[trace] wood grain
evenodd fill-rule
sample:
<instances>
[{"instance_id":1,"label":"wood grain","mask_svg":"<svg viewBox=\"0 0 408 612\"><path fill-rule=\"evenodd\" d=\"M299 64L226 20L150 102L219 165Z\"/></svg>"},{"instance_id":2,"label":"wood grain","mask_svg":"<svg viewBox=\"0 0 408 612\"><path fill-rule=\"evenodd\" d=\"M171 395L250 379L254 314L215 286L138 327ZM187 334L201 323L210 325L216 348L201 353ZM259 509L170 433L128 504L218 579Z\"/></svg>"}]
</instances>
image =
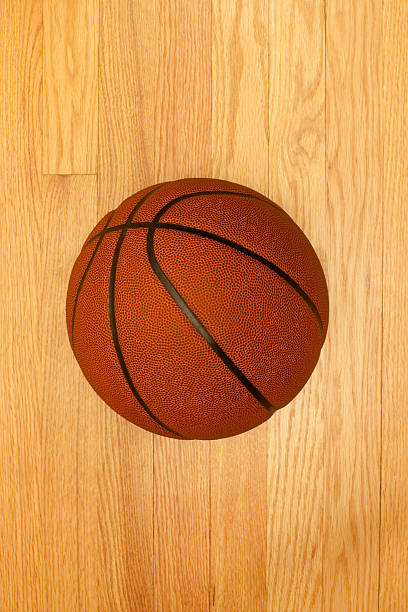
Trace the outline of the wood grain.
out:
<instances>
[{"instance_id":1,"label":"wood grain","mask_svg":"<svg viewBox=\"0 0 408 612\"><path fill-rule=\"evenodd\" d=\"M156 14L155 3L142 0L100 0L99 87L99 130L100 134L99 157L99 179L101 208L106 211L119 204L124 199L144 186L148 186L154 182L154 145L156 84L158 56L156 29Z\"/></svg>"},{"instance_id":2,"label":"wood grain","mask_svg":"<svg viewBox=\"0 0 408 612\"><path fill-rule=\"evenodd\" d=\"M1 247L0 460L0 610L168 612L209 610L251 612L372 610L406 612L408 606L407 392L407 225L408 165L407 124L408 10L403 2L372 0L350 3L333 0L271 2L264 0L152 0L3 0L0 12L0 165ZM315 372L296 400L259 428L229 440L180 442L152 435L120 418L93 392L74 359L65 331L65 294L70 270L87 234L104 214L143 186L183 176L215 176L243 183L269 195L289 212L313 243L327 275L331 307L328 337Z\"/></svg>"},{"instance_id":3,"label":"wood grain","mask_svg":"<svg viewBox=\"0 0 408 612\"><path fill-rule=\"evenodd\" d=\"M325 407L325 447L324 452L325 504L323 542L323 610L374 610L378 608L378 573L380 497L381 345L382 275L382 155L381 114L382 92L382 2L370 0L349 4L333 0L327 4L326 87L326 130L327 211L324 221L327 228L327 242L330 247L328 270L331 304L330 340L328 345L329 363L324 397Z\"/></svg>"},{"instance_id":4,"label":"wood grain","mask_svg":"<svg viewBox=\"0 0 408 612\"><path fill-rule=\"evenodd\" d=\"M156 30L158 43L154 123L155 128L154 153L155 182L190 176L209 176L211 169L211 4L209 0L202 0L192 3L179 0L170 3L165 0L156 0ZM155 476L154 521L155 545L154 551L155 597L154 611L170 610L177 612L206 610L209 602L209 540L210 536L209 441L186 441L181 444L176 440L154 436L154 472Z\"/></svg>"},{"instance_id":5,"label":"wood grain","mask_svg":"<svg viewBox=\"0 0 408 612\"><path fill-rule=\"evenodd\" d=\"M43 129L43 172L63 174L88 174L95 173L97 169L98 125L98 52L99 24L98 20L99 0L57 0L43 0L43 29L44 33L43 56Z\"/></svg>"},{"instance_id":6,"label":"wood grain","mask_svg":"<svg viewBox=\"0 0 408 612\"><path fill-rule=\"evenodd\" d=\"M270 5L269 26L269 122L270 135L269 154L269 197L283 207L306 233L313 245L327 273L327 261L329 249L326 218L325 177L325 59L324 2L308 2L274 3ZM322 610L322 539L323 487L323 421L324 399L322 392L327 380L328 341L311 379L291 404L275 414L269 423L268 474L268 549L267 554L268 610Z\"/></svg>"},{"instance_id":7,"label":"wood grain","mask_svg":"<svg viewBox=\"0 0 408 612\"><path fill-rule=\"evenodd\" d=\"M166 180L188 176L208 176L211 160L211 149L208 141L211 127L211 105L210 101L211 83L211 0L196 0L193 4L182 0L175 0L170 3L163 0L155 0L156 12L155 22L158 45L158 53L156 64L154 132L155 153L154 160L156 177Z\"/></svg>"},{"instance_id":8,"label":"wood grain","mask_svg":"<svg viewBox=\"0 0 408 612\"><path fill-rule=\"evenodd\" d=\"M57 610L74 609L91 611L97 609L97 565L98 559L97 536L97 489L96 484L99 412L102 404L85 379L74 357L67 339L65 316L65 301L68 282L73 262L78 255L84 239L97 221L97 180L95 176L44 176L42 184L43 202L41 218L41 257L39 269L45 271L39 282L41 297L39 313L41 334L39 348L41 368L41 401L38 408L41 419L42 462L41 483L42 514L40 523L42 527L42 561L44 565L44 607ZM68 232L71 238L66 245Z\"/></svg>"},{"instance_id":9,"label":"wood grain","mask_svg":"<svg viewBox=\"0 0 408 612\"><path fill-rule=\"evenodd\" d=\"M250 3L220 0L213 0L212 69L212 172L214 176L245 184L264 193L268 192L268 67L267 2L261 0ZM266 571L267 480L267 427L264 425L256 430L228 439L211 442L211 611L233 610L243 606L250 610L265 610L267 598Z\"/></svg>"},{"instance_id":10,"label":"wood grain","mask_svg":"<svg viewBox=\"0 0 408 612\"><path fill-rule=\"evenodd\" d=\"M384 210L383 224L384 238L383 280L383 367L382 390L383 409L382 416L382 473L380 575L380 593L379 608L382 612L408 609L408 585L407 581L408 563L408 495L407 491L408 471L408 411L407 407L408 381L407 377L408 365L407 352L408 314L407 262L406 255L408 240L408 214L407 210L408 192L408 86L407 81L408 59L407 42L408 32L408 6L394 0L384 3L383 13L384 71L383 91Z\"/></svg>"},{"instance_id":11,"label":"wood grain","mask_svg":"<svg viewBox=\"0 0 408 612\"><path fill-rule=\"evenodd\" d=\"M41 6L34 0L4 0L0 12L0 81L1 85L0 106L1 137L0 146L1 257L0 276L3 301L0 311L2 346L0 354L1 421L0 432L0 577L1 607L6 610L22 610L28 601L32 609L45 608L45 575L47 571L42 558L44 495L45 480L43 476L44 456L42 421L43 375L41 350L44 346L44 332L41 321L41 282L44 272L41 268L41 252L45 247L42 241L41 166L41 116L42 43Z\"/></svg>"},{"instance_id":12,"label":"wood grain","mask_svg":"<svg viewBox=\"0 0 408 612\"><path fill-rule=\"evenodd\" d=\"M154 83L152 72L156 56L154 50L154 7L149 3L130 0L100 0L99 86L99 162L98 185L99 216L118 206L125 197L154 182L152 171L153 143L152 133L153 119ZM105 405L100 414L100 429L98 439L99 470L97 475L99 495L98 512L99 554L98 583L99 587L98 608L110 612L114 610L152 610L154 603L153 541L153 434L133 426Z\"/></svg>"}]
</instances>

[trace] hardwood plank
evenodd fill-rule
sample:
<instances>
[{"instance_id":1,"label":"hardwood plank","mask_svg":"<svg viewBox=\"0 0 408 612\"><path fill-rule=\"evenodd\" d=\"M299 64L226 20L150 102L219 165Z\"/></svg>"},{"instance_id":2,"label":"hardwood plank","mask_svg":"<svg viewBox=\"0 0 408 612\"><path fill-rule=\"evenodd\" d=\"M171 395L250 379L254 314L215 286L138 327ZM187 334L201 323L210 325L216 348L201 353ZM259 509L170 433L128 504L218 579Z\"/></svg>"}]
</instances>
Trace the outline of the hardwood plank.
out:
<instances>
[{"instance_id":1,"label":"hardwood plank","mask_svg":"<svg viewBox=\"0 0 408 612\"><path fill-rule=\"evenodd\" d=\"M286 210L311 240L327 275L329 254L328 225L324 221L326 215L325 186L325 130L324 1L312 2L271 3L269 19L269 127L270 133L269 156L269 196ZM268 610L322 610L322 552L323 480L323 422L325 395L324 390L329 383L327 368L330 338L330 333L315 370L304 388L290 404L275 414L269 423L268 502L268 562L267 573L268 595Z\"/></svg>"},{"instance_id":2,"label":"hardwood plank","mask_svg":"<svg viewBox=\"0 0 408 612\"><path fill-rule=\"evenodd\" d=\"M52 610L96 610L98 585L96 580L98 561L97 534L97 455L101 401L86 381L71 351L65 323L65 303L69 277L75 260L89 231L97 223L97 180L95 176L43 176L43 204L41 218L41 258L38 269L44 271L39 287L41 291L40 313L41 335L39 348L42 378L41 424L43 468L41 488L42 502L44 585L46 608Z\"/></svg>"},{"instance_id":3,"label":"hardwood plank","mask_svg":"<svg viewBox=\"0 0 408 612\"><path fill-rule=\"evenodd\" d=\"M99 216L118 206L125 197L154 182L153 167L153 119L155 82L153 78L156 58L155 47L156 43L154 5L140 0L119 0L113 3L108 0L100 0L99 88L99 167L98 184ZM100 564L98 570L98 606L100 610L153 610L153 435L126 421L105 405L102 412L98 454L100 467L98 475L99 505L99 536Z\"/></svg>"},{"instance_id":4,"label":"hardwood plank","mask_svg":"<svg viewBox=\"0 0 408 612\"><path fill-rule=\"evenodd\" d=\"M408 32L408 8L406 4L393 0L383 4L384 83L383 126L384 133L384 247L383 278L383 350L382 475L380 565L380 588L379 609L383 612L390 610L402 611L408 609L408 586L407 582L408 560L408 497L406 484L408 477L408 412L406 399L408 391L406 338L408 331L408 303L406 249L408 242L408 215L407 210L408 188L408 140L407 135L408 93L407 76L408 64L407 42Z\"/></svg>"},{"instance_id":5,"label":"hardwood plank","mask_svg":"<svg viewBox=\"0 0 408 612\"><path fill-rule=\"evenodd\" d=\"M43 56L44 69L43 96L43 171L47 174L91 174L97 171L98 109L98 68L99 0L59 0L55 2L51 0L43 0L44 37Z\"/></svg>"},{"instance_id":6,"label":"hardwood plank","mask_svg":"<svg viewBox=\"0 0 408 612\"><path fill-rule=\"evenodd\" d=\"M155 101L154 166L155 182L190 176L210 176L211 167L211 0L202 0L192 3L179 0L170 3L165 0L156 0L155 5L156 12L157 62ZM209 444L205 441L180 441L154 436L154 463L155 485L154 515L155 551L154 559L155 587L154 610L191 611L201 612L209 607Z\"/></svg>"},{"instance_id":7,"label":"hardwood plank","mask_svg":"<svg viewBox=\"0 0 408 612\"><path fill-rule=\"evenodd\" d=\"M157 94L156 82L158 57L155 3L141 0L118 0L114 2L100 0L101 5L100 20L99 70L100 74L99 89L99 129L100 135L99 158L100 193L101 209L107 211L119 205L121 201L133 193L154 183L155 178L154 163L155 102Z\"/></svg>"},{"instance_id":8,"label":"hardwood plank","mask_svg":"<svg viewBox=\"0 0 408 612\"><path fill-rule=\"evenodd\" d=\"M155 155L154 159L156 180L168 180L185 177L208 176L211 152L208 137L211 124L211 108L210 104L211 86L211 0L198 0L193 3L177 0L171 3L160 0L155 0L158 49L155 98Z\"/></svg>"},{"instance_id":9,"label":"hardwood plank","mask_svg":"<svg viewBox=\"0 0 408 612\"><path fill-rule=\"evenodd\" d=\"M213 0L212 107L212 166L213 176L241 183L268 194L268 4L264 0L248 3L220 0ZM268 430L265 424L252 431L227 439L211 442L211 609L219 611L228 610L265 610L267 602L266 565L267 491L267 444Z\"/></svg>"},{"instance_id":10,"label":"hardwood plank","mask_svg":"<svg viewBox=\"0 0 408 612\"><path fill-rule=\"evenodd\" d=\"M154 569L155 583L155 603L154 610L199 611L208 609L209 591L209 443L205 441L181 441L154 437L154 471L155 493L154 515L155 549Z\"/></svg>"},{"instance_id":11,"label":"hardwood plank","mask_svg":"<svg viewBox=\"0 0 408 612\"><path fill-rule=\"evenodd\" d=\"M382 3L378 0L366 0L352 4L331 0L327 6L327 51L326 62L327 102L327 208L325 221L328 228L327 240L330 247L328 266L331 301L331 334L327 391L325 395L325 500L323 570L323 610L375 610L378 606L378 569L380 502L381 341L382 279L382 151L381 114L382 88Z\"/></svg>"},{"instance_id":12,"label":"hardwood plank","mask_svg":"<svg viewBox=\"0 0 408 612\"><path fill-rule=\"evenodd\" d=\"M0 355L1 426L0 431L0 574L1 606L7 610L19 610L29 606L33 609L44 608L44 575L46 570L42 560L42 539L43 535L42 512L44 508L42 497L43 476L42 397L42 376L39 353L43 334L40 312L41 295L39 261L41 249L41 123L42 35L41 6L37 0L4 0L0 14L0 80L2 93L0 97L0 156L1 246L2 262L0 273L3 303L0 313L2 348Z\"/></svg>"}]
</instances>

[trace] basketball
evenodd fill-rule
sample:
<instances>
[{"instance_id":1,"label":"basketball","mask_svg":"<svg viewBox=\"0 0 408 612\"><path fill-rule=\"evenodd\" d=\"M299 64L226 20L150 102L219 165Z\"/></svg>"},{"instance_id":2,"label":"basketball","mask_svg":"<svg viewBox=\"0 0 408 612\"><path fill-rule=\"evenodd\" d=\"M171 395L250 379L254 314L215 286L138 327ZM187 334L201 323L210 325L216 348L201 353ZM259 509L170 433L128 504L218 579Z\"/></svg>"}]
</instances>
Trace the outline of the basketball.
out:
<instances>
[{"instance_id":1,"label":"basketball","mask_svg":"<svg viewBox=\"0 0 408 612\"><path fill-rule=\"evenodd\" d=\"M326 336L329 312L328 292L323 269L311 244L300 228L283 209L265 196L247 187L229 181L206 178L186 178L156 184L135 193L102 218L88 236L73 266L67 291L66 320L70 344L84 376L99 396L117 413L145 430L177 439L218 439L240 434L265 422L277 410L287 405L306 384L316 365Z\"/></svg>"}]
</instances>

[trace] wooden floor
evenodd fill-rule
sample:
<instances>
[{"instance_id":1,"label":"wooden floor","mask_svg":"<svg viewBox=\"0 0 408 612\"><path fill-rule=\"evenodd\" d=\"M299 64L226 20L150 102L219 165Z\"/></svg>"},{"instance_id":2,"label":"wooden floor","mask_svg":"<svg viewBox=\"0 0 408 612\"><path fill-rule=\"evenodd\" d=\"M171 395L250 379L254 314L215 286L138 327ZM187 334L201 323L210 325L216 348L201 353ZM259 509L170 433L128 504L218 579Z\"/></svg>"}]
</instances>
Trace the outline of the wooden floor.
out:
<instances>
[{"instance_id":1,"label":"wooden floor","mask_svg":"<svg viewBox=\"0 0 408 612\"><path fill-rule=\"evenodd\" d=\"M0 548L0 609L8 612L155 611L279 612L284 611L408 611L408 265L408 4L402 0L67 0L2 0L0 8L0 127L1 279ZM72 264L93 225L127 196L152 183L185 176L214 176L243 183L268 195L287 210L311 239L327 275L331 307L329 332L318 366L301 394L264 425L244 435L221 441L177 441L155 436L128 423L105 405L86 382L72 354L65 329L65 295Z\"/></svg>"}]
</instances>

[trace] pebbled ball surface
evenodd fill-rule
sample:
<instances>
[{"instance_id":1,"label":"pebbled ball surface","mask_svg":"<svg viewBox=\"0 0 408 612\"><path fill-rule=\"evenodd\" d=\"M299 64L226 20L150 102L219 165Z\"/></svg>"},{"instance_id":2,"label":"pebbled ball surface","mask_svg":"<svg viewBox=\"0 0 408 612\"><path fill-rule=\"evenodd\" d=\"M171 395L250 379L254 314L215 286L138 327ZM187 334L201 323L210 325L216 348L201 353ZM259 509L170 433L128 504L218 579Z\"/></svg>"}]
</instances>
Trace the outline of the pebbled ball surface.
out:
<instances>
[{"instance_id":1,"label":"pebbled ball surface","mask_svg":"<svg viewBox=\"0 0 408 612\"><path fill-rule=\"evenodd\" d=\"M223 180L192 178L159 183L142 190L123 201L118 208L106 214L89 234L73 267L68 287L66 307L67 328L72 350L87 380L106 403L123 417L145 429L161 435L182 439L215 439L236 435L257 426L293 399L307 382L317 362L327 331L329 308L327 287L323 270L315 251L303 232L282 209L263 195L247 187Z\"/></svg>"}]
</instances>

